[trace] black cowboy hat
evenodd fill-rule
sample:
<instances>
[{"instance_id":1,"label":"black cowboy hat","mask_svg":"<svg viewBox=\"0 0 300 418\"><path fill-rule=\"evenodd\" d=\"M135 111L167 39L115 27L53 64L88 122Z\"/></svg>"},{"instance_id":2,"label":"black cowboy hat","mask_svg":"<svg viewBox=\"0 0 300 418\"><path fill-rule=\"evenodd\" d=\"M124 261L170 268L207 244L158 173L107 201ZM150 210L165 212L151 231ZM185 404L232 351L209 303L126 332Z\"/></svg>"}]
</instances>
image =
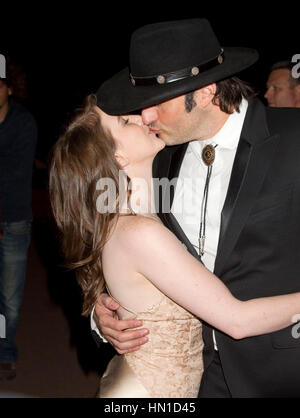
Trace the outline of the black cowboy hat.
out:
<instances>
[{"instance_id":1,"label":"black cowboy hat","mask_svg":"<svg viewBox=\"0 0 300 418\"><path fill-rule=\"evenodd\" d=\"M259 58L256 50L247 48L221 47L207 19L190 19L152 24L141 27L132 34L129 54L130 66L124 69L103 83L97 91L98 106L106 113L114 115L127 114L141 109L146 108L202 87L210 83L219 81L234 75L252 65Z\"/></svg>"}]
</instances>

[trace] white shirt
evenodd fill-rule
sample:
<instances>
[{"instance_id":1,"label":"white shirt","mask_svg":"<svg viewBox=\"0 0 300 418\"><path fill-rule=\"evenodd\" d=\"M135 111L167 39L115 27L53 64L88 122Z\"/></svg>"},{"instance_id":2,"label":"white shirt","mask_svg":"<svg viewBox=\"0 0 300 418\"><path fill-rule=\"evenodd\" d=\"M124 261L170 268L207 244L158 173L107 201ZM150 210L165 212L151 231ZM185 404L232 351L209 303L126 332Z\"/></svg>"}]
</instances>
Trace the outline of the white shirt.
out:
<instances>
[{"instance_id":1,"label":"white shirt","mask_svg":"<svg viewBox=\"0 0 300 418\"><path fill-rule=\"evenodd\" d=\"M243 99L241 104L239 113L235 111L230 115L225 123L215 136L209 139L190 142L183 160L178 179L171 211L186 235L199 254L198 242L200 223L201 206L204 188L207 172L207 167L202 160L202 151L205 146L209 144L216 146L215 151L215 159L213 163L208 194L206 218L206 225L204 251L202 258L203 263L213 273L218 245L222 209L225 201L233 164L248 105L247 101Z\"/></svg>"}]
</instances>

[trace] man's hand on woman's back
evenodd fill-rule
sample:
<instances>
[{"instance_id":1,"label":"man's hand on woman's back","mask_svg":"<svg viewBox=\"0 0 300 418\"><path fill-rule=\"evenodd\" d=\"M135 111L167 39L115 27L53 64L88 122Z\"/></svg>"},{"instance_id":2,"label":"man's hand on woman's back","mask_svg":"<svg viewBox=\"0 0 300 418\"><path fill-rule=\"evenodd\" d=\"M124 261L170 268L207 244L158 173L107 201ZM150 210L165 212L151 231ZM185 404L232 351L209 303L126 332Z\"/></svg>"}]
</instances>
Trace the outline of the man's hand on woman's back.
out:
<instances>
[{"instance_id":1,"label":"man's hand on woman's back","mask_svg":"<svg viewBox=\"0 0 300 418\"><path fill-rule=\"evenodd\" d=\"M119 320L116 312L120 305L108 295L103 292L99 297L96 304L93 316L93 318L101 334L116 350L119 354L123 354L139 350L141 345L145 344L148 340L146 336L149 332L147 329L137 329L131 330L132 328L136 328L142 326L142 321L134 319L128 320Z\"/></svg>"}]
</instances>

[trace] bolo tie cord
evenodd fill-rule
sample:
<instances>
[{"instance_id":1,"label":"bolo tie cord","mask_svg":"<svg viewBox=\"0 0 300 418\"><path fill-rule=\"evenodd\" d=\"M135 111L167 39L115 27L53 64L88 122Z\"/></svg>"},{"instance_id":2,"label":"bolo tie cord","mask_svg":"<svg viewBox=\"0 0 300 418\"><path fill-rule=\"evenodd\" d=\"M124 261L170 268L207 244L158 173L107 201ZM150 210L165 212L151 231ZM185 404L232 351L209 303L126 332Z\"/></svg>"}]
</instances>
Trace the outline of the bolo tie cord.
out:
<instances>
[{"instance_id":1,"label":"bolo tie cord","mask_svg":"<svg viewBox=\"0 0 300 418\"><path fill-rule=\"evenodd\" d=\"M208 145L203 148L202 154L202 159L206 166L207 164L207 172L203 195L201 206L200 225L198 241L199 245L199 254L201 258L204 254L204 251L206 227L206 222L207 206L209 187L211 176L213 164L215 157L215 149L217 146Z\"/></svg>"}]
</instances>

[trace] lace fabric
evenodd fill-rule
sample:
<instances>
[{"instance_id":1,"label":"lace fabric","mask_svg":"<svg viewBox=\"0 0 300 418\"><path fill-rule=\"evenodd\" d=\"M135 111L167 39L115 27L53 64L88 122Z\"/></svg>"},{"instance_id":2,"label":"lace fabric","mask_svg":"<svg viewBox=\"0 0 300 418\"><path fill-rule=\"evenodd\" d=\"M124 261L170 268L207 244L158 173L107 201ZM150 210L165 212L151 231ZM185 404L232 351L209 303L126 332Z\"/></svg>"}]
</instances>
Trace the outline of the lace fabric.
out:
<instances>
[{"instance_id":1,"label":"lace fabric","mask_svg":"<svg viewBox=\"0 0 300 418\"><path fill-rule=\"evenodd\" d=\"M138 351L119 356L113 358L101 380L99 397L140 397L163 398L193 398L197 397L203 370L202 351L203 347L201 322L193 315L161 293L162 297L160 302L143 312L135 312L136 318L143 320L143 327L148 328L150 332L148 336L149 342L140 347ZM132 315L132 310L122 307Z\"/></svg>"}]
</instances>

